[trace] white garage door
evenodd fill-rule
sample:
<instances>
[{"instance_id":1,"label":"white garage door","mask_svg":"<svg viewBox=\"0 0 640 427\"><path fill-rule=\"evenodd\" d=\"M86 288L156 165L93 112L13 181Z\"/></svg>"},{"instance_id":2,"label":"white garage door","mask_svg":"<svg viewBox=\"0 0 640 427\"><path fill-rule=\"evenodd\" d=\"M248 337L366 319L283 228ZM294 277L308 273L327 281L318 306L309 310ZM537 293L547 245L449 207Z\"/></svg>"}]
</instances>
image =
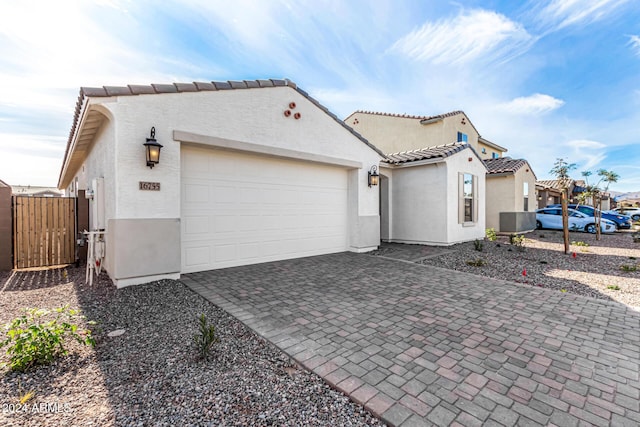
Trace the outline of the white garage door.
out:
<instances>
[{"instance_id":1,"label":"white garage door","mask_svg":"<svg viewBox=\"0 0 640 427\"><path fill-rule=\"evenodd\" d=\"M183 146L181 150L182 269L184 273L343 251L347 249L347 171L341 168L211 149Z\"/></svg>"}]
</instances>

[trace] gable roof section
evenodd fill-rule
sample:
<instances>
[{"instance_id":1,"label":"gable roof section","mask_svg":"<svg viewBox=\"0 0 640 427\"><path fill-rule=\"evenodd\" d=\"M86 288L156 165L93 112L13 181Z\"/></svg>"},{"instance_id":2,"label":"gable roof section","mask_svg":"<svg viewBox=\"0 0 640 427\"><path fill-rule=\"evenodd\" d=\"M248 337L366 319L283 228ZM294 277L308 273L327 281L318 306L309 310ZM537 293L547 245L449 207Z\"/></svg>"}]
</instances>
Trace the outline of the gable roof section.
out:
<instances>
[{"instance_id":1,"label":"gable roof section","mask_svg":"<svg viewBox=\"0 0 640 427\"><path fill-rule=\"evenodd\" d=\"M575 185L575 181L571 179L564 179L562 180L546 180L536 181L536 184L549 188L557 190L561 190L566 187L570 189L572 185Z\"/></svg>"},{"instance_id":2,"label":"gable roof section","mask_svg":"<svg viewBox=\"0 0 640 427\"><path fill-rule=\"evenodd\" d=\"M473 124L466 114L462 110L458 110L445 113L437 115L429 116L423 116L391 113L357 110L349 115L345 120L345 122L352 116L355 114L362 114L382 116L396 118L402 118L419 120L421 125L426 125L440 121L446 118L453 117L459 115L464 115L467 119L469 124L471 125L478 135L481 135L477 129Z\"/></svg>"},{"instance_id":3,"label":"gable roof section","mask_svg":"<svg viewBox=\"0 0 640 427\"><path fill-rule=\"evenodd\" d=\"M381 156L386 157L381 151L315 99L289 79L263 79L261 80L223 81L163 84L116 86L104 86L99 88L91 87L81 87L74 114L74 118L68 139L59 179L59 186L62 181L64 169L69 157L74 136L77 132L88 98L147 95L188 92L216 91L225 90L269 88L274 87L289 87L296 91L329 116L357 138Z\"/></svg>"},{"instance_id":4,"label":"gable roof section","mask_svg":"<svg viewBox=\"0 0 640 427\"><path fill-rule=\"evenodd\" d=\"M507 174L513 174L525 166L528 166L530 170L532 170L527 161L523 159L513 159L509 157L499 157L501 158L489 159L483 160L488 171L487 173L490 175ZM535 175L536 174L532 172Z\"/></svg>"},{"instance_id":5,"label":"gable roof section","mask_svg":"<svg viewBox=\"0 0 640 427\"><path fill-rule=\"evenodd\" d=\"M475 151L469 144L456 142L448 144L420 149L390 154L386 155L386 160L382 161L394 165L399 165L423 160L438 159L445 159L465 149L470 149L479 159L479 157Z\"/></svg>"}]
</instances>

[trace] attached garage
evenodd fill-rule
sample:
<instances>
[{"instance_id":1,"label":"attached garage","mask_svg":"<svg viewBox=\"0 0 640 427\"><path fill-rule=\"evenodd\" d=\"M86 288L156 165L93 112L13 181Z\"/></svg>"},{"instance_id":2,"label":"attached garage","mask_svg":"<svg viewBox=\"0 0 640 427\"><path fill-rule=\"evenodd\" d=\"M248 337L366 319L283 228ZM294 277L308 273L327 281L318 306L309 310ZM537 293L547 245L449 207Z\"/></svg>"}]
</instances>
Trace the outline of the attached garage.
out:
<instances>
[{"instance_id":1,"label":"attached garage","mask_svg":"<svg viewBox=\"0 0 640 427\"><path fill-rule=\"evenodd\" d=\"M347 185L347 172L345 168L236 152L183 145L181 150L182 272L186 273L235 266L314 255L346 251L348 246Z\"/></svg>"},{"instance_id":2,"label":"attached garage","mask_svg":"<svg viewBox=\"0 0 640 427\"><path fill-rule=\"evenodd\" d=\"M103 216L106 255L103 265L118 288L166 278L179 279L179 274L344 251L364 252L377 248L380 240L379 190L368 185L368 174L384 157L380 151L288 79L250 81L177 83L165 85L89 88L81 90L58 184L72 197L81 189L94 196L91 211ZM145 145L151 129L162 148L159 163L149 165L145 159ZM100 189L92 183L104 182Z\"/></svg>"}]
</instances>

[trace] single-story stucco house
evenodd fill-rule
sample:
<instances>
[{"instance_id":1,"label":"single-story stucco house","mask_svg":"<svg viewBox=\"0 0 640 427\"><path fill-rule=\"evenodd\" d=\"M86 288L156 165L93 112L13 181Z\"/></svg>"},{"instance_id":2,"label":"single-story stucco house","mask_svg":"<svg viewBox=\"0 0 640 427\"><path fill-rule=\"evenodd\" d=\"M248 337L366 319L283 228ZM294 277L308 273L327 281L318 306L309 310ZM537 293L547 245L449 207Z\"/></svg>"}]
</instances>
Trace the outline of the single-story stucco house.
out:
<instances>
[{"instance_id":1,"label":"single-story stucco house","mask_svg":"<svg viewBox=\"0 0 640 427\"><path fill-rule=\"evenodd\" d=\"M90 229L105 231L106 256L103 265L118 288L165 278L177 278L184 273L343 251L363 252L377 248L380 241L379 190L370 184L370 173L385 157L379 150L289 80L259 80L117 87L81 88L58 184L69 196L79 196L83 190L90 199ZM146 143L162 145L158 164L146 159Z\"/></svg>"},{"instance_id":2,"label":"single-story stucco house","mask_svg":"<svg viewBox=\"0 0 640 427\"><path fill-rule=\"evenodd\" d=\"M486 227L501 232L518 233L530 231L536 229L536 216L535 212L537 208L536 191L536 177L529 163L523 159L513 159L509 157L498 157L484 160L487 169L486 184Z\"/></svg>"}]
</instances>

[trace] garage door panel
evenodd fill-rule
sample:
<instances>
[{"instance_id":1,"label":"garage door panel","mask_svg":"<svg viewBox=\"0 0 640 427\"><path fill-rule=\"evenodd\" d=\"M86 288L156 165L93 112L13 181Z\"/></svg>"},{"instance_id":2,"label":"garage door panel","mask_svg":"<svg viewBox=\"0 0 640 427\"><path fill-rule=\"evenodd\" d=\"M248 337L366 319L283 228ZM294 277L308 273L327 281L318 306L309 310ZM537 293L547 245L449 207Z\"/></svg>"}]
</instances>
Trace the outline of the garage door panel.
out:
<instances>
[{"instance_id":1,"label":"garage door panel","mask_svg":"<svg viewBox=\"0 0 640 427\"><path fill-rule=\"evenodd\" d=\"M182 146L182 227L183 272L190 272L342 251L347 249L347 170L339 168L230 152Z\"/></svg>"}]
</instances>

